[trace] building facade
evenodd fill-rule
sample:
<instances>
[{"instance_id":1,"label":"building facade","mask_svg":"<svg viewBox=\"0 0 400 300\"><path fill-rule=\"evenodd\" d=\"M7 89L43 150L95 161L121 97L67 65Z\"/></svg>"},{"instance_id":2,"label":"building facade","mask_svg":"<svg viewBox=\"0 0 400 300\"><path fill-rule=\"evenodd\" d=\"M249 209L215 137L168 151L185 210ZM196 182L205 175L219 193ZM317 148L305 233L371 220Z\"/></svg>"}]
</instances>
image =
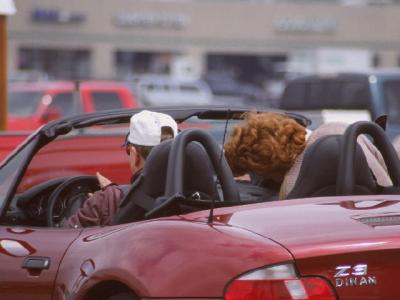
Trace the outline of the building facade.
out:
<instances>
[{"instance_id":1,"label":"building facade","mask_svg":"<svg viewBox=\"0 0 400 300\"><path fill-rule=\"evenodd\" d=\"M269 79L278 79L287 74L300 72L331 71L342 69L358 70L373 67L399 67L400 59L400 22L400 5L383 3L379 5L354 5L348 1L262 1L160 0L97 0L15 0L18 13L8 19L9 46L9 71L11 77L34 72L53 78L128 78L145 73L171 74L178 77L195 78L210 74L234 76L245 81L261 83Z\"/></svg>"}]
</instances>

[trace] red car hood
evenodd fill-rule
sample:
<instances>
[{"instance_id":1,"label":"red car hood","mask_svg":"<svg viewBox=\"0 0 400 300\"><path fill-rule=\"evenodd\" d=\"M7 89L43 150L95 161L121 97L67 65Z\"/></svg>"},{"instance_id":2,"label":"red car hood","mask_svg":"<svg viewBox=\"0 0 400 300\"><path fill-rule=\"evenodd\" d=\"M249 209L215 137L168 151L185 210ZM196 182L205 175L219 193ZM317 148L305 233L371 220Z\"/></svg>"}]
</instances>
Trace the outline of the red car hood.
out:
<instances>
[{"instance_id":1,"label":"red car hood","mask_svg":"<svg viewBox=\"0 0 400 300\"><path fill-rule=\"evenodd\" d=\"M363 248L369 249L400 248L400 196L355 196L351 197L318 198L303 200L288 200L216 210L215 220L234 226L244 228L274 240L289 249L296 258L308 257L317 251L319 255L358 251Z\"/></svg>"}]
</instances>

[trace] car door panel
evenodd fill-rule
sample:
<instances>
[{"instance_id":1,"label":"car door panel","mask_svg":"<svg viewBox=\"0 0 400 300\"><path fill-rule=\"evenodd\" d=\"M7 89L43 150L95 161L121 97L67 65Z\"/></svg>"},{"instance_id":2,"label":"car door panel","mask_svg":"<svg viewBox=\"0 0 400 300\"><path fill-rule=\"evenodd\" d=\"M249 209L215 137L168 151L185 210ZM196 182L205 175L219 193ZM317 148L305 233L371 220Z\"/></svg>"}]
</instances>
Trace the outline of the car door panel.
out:
<instances>
[{"instance_id":1,"label":"car door panel","mask_svg":"<svg viewBox=\"0 0 400 300\"><path fill-rule=\"evenodd\" d=\"M31 300L42 299L51 299L54 282L60 262L69 246L79 235L80 230L74 229L48 229L34 228L12 227L0 227L0 263L1 267L0 278L0 300L10 299L17 300L27 299Z\"/></svg>"}]
</instances>

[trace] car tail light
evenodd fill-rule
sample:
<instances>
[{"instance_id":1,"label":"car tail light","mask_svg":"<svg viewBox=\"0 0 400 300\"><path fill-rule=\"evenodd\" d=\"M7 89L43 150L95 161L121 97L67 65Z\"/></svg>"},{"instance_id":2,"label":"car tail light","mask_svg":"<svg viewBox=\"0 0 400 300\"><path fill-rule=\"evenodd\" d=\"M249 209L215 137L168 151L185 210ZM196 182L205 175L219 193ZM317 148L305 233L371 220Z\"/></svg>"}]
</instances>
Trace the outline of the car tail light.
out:
<instances>
[{"instance_id":1,"label":"car tail light","mask_svg":"<svg viewBox=\"0 0 400 300\"><path fill-rule=\"evenodd\" d=\"M255 270L245 274L235 279L229 283L225 290L224 300L314 300L337 300L334 292L328 282L322 278L316 277L297 277L296 273L292 264L284 264Z\"/></svg>"}]
</instances>

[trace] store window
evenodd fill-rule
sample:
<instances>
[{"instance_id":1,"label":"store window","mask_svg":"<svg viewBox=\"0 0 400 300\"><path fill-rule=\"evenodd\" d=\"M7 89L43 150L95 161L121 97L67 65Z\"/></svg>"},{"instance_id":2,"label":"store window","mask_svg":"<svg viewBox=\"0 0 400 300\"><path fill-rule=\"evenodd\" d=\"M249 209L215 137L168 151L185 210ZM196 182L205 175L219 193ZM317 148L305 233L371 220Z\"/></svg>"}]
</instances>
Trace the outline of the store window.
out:
<instances>
[{"instance_id":1,"label":"store window","mask_svg":"<svg viewBox=\"0 0 400 300\"><path fill-rule=\"evenodd\" d=\"M91 74L90 69L90 50L66 50L42 48L20 48L18 55L18 69L21 71L36 71L45 74L52 79L78 79L89 78Z\"/></svg>"},{"instance_id":2,"label":"store window","mask_svg":"<svg viewBox=\"0 0 400 300\"><path fill-rule=\"evenodd\" d=\"M121 51L116 51L115 56L116 73L119 78L127 78L144 74L169 74L172 61L176 54L168 52L143 52Z\"/></svg>"},{"instance_id":3,"label":"store window","mask_svg":"<svg viewBox=\"0 0 400 300\"><path fill-rule=\"evenodd\" d=\"M373 55L372 62L373 67L377 68L380 67L381 63L381 58L379 54L377 53L376 53Z\"/></svg>"}]
</instances>

